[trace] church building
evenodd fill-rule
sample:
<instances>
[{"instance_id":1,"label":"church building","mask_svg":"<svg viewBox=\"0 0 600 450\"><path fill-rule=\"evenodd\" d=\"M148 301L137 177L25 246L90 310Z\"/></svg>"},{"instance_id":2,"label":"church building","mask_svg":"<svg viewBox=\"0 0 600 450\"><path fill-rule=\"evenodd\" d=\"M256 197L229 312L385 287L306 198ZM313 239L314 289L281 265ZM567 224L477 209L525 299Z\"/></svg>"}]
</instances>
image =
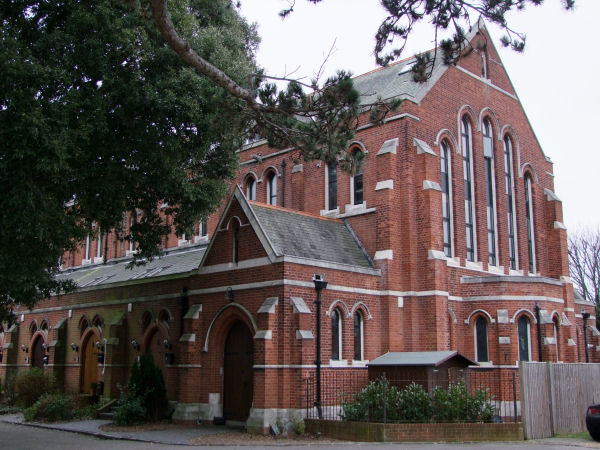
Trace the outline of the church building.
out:
<instances>
[{"instance_id":1,"label":"church building","mask_svg":"<svg viewBox=\"0 0 600 450\"><path fill-rule=\"evenodd\" d=\"M125 385L134 359L149 350L163 371L174 420L190 422L220 417L264 430L279 417L302 416L305 380L315 373L316 309L315 274L328 283L321 293L322 368L342 376L367 371L367 363L388 352L457 351L482 367L516 368L520 361L586 362L586 341L591 362L600 362L600 334L589 319L585 341L582 313L594 314L594 306L576 296L569 275L566 228L563 224L561 201L554 192L553 162L544 154L484 24L469 34L470 48L454 67L436 62L426 83L413 82L412 58L353 78L365 105L377 99L403 99L401 106L376 127L364 112L349 151L363 154L363 165L353 176L341 170L336 164L298 159L295 149L273 149L261 140L240 149L238 175L222 207L196 228L195 236L168 236L164 256L140 267L127 268L137 244L120 241L111 233L88 238L79 251L65 256L61 277L76 280L78 290L46 299L31 310L16 310L17 324L0 329L0 376L36 365L54 373L67 392L88 393L102 385L104 396L119 397L118 385ZM126 217L126 228L136 218Z\"/></svg>"}]
</instances>

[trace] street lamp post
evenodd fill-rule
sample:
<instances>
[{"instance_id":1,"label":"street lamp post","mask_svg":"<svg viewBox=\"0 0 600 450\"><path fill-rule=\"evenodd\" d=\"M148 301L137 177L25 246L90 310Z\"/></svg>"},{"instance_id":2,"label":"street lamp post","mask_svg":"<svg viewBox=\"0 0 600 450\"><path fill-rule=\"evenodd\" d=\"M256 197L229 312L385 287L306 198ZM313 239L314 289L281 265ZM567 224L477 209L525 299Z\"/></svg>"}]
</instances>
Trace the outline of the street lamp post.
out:
<instances>
[{"instance_id":1,"label":"street lamp post","mask_svg":"<svg viewBox=\"0 0 600 450\"><path fill-rule=\"evenodd\" d=\"M586 363L589 363L589 352L588 348L587 329L587 321L590 317L590 313L583 311L582 310L583 325L584 341L585 349Z\"/></svg>"},{"instance_id":2,"label":"street lamp post","mask_svg":"<svg viewBox=\"0 0 600 450\"><path fill-rule=\"evenodd\" d=\"M316 298L315 302L316 308L316 360L314 361L316 366L316 399L314 404L317 409L318 417L319 419L323 419L321 398L321 291L326 288L328 283L323 279L322 275L315 274L312 281L314 282L316 293Z\"/></svg>"}]
</instances>

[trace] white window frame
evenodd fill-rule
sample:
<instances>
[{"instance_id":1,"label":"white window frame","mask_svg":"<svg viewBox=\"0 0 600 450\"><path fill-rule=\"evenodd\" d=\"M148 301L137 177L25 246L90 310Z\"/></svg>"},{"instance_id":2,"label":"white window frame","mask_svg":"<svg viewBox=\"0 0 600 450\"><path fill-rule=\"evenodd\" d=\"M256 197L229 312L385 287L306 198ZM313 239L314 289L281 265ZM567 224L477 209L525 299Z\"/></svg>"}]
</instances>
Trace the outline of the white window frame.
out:
<instances>
[{"instance_id":1,"label":"white window frame","mask_svg":"<svg viewBox=\"0 0 600 450\"><path fill-rule=\"evenodd\" d=\"M277 174L273 171L267 175L267 204L274 206L277 206L278 201L277 182ZM273 190L276 191L273 196ZM272 200L274 196L274 201Z\"/></svg>"},{"instance_id":2,"label":"white window frame","mask_svg":"<svg viewBox=\"0 0 600 450\"><path fill-rule=\"evenodd\" d=\"M528 250L528 255L531 259L530 263L527 269L530 274L535 274L537 270L536 251L535 226L533 204L533 195L532 191L533 183L532 178L529 174L525 176L526 192L526 206L527 210L526 213L530 218L529 223L529 227L526 232L531 234L531 255ZM531 271L531 267L533 267L533 271ZM528 240L529 242L529 235Z\"/></svg>"},{"instance_id":3,"label":"white window frame","mask_svg":"<svg viewBox=\"0 0 600 450\"><path fill-rule=\"evenodd\" d=\"M452 152L450 146L446 140L443 140L440 146L440 161L441 159L441 152L445 151L447 161L448 191L449 226L450 237L450 258L454 257L455 253L454 224L453 223L454 219L453 214L453 195L452 172L452 158L451 156ZM442 242L444 242L443 233L443 210L442 213ZM441 165L440 170L441 172Z\"/></svg>"},{"instance_id":4,"label":"white window frame","mask_svg":"<svg viewBox=\"0 0 600 450\"><path fill-rule=\"evenodd\" d=\"M526 334L528 335L526 337L528 345L528 358L526 362L532 362L531 335L531 321L526 315L522 315L517 321L517 341L518 343L517 348L519 353L518 356L518 360L521 361L520 346L520 339L521 337L519 332L519 328L518 324L523 318L527 324Z\"/></svg>"},{"instance_id":5,"label":"white window frame","mask_svg":"<svg viewBox=\"0 0 600 450\"><path fill-rule=\"evenodd\" d=\"M482 316L475 317L474 328L474 340L475 358L476 362L481 363L489 363L491 360L490 356L489 337L489 324L487 320ZM485 333L486 338L487 356L487 361L479 361L478 349L477 330L477 325L480 319L484 321L486 325L486 335Z\"/></svg>"},{"instance_id":6,"label":"white window frame","mask_svg":"<svg viewBox=\"0 0 600 450\"><path fill-rule=\"evenodd\" d=\"M503 137L503 143L505 152L506 154L506 141L509 141L508 152L510 160L510 168L509 166L511 181L511 190L512 212L513 210L512 219L512 224L514 232L514 245L515 265L514 269L510 268L510 270L519 270L519 253L517 225L517 216L515 188L515 179L513 147L513 142L508 134ZM505 160L505 164L506 166L506 158ZM507 168L505 166L505 172ZM508 217L508 211L507 214Z\"/></svg>"},{"instance_id":7,"label":"white window frame","mask_svg":"<svg viewBox=\"0 0 600 450\"><path fill-rule=\"evenodd\" d=\"M488 255L488 264L496 267L500 266L500 257L498 243L498 232L497 209L497 203L496 198L497 196L495 179L494 140L494 130L490 120L486 117L483 122L483 130L485 134L486 124L489 129L489 136L484 135L483 139L489 138L491 142L491 157L489 157L491 163L490 166L490 178L492 194L492 209L494 229L494 239L493 246L494 244L495 263L491 263ZM485 180L486 186L486 218L488 214L487 205L487 180ZM489 230L487 230L487 221L486 223L486 230L488 233L488 240L489 238ZM487 158L484 153L484 159Z\"/></svg>"},{"instance_id":8,"label":"white window frame","mask_svg":"<svg viewBox=\"0 0 600 450\"><path fill-rule=\"evenodd\" d=\"M245 190L246 198L251 201L255 201L256 199L256 187L257 183L256 179L252 176L250 176L246 179ZM251 186L250 182L252 182Z\"/></svg>"},{"instance_id":9,"label":"white window frame","mask_svg":"<svg viewBox=\"0 0 600 450\"><path fill-rule=\"evenodd\" d=\"M336 359L333 358L333 353L332 356L331 361L342 361L343 357L342 350L343 350L342 343L343 339L342 318L342 312L338 309L334 309L332 312L332 316L334 310L337 314L338 336L337 335L338 358ZM330 337L333 339L333 329ZM333 342L332 347L333 349Z\"/></svg>"},{"instance_id":10,"label":"white window frame","mask_svg":"<svg viewBox=\"0 0 600 450\"><path fill-rule=\"evenodd\" d=\"M354 359L352 360L358 362L360 361L364 361L364 317L362 313L361 315L361 312L357 310L354 314L353 319L354 321L354 316L358 316L360 321L360 359ZM354 332L354 322L353 324L353 334ZM353 347L353 353L354 353L355 349ZM353 354L353 359L355 355Z\"/></svg>"},{"instance_id":11,"label":"white window frame","mask_svg":"<svg viewBox=\"0 0 600 450\"><path fill-rule=\"evenodd\" d=\"M468 136L468 147L466 150L469 154L469 165L470 177L471 205L470 210L471 214L472 226L473 254L473 258L472 262L478 261L477 230L477 223L475 209L475 185L473 159L473 134L471 121L470 121L465 114L460 120L461 126L461 158L464 158L464 153L465 151L464 146L463 129L467 124L468 128L464 133ZM464 190L465 173L463 169L463 192ZM467 253L466 261L470 261ZM462 162L462 165L464 169L464 162ZM466 208L465 210L465 216L466 214Z\"/></svg>"}]
</instances>

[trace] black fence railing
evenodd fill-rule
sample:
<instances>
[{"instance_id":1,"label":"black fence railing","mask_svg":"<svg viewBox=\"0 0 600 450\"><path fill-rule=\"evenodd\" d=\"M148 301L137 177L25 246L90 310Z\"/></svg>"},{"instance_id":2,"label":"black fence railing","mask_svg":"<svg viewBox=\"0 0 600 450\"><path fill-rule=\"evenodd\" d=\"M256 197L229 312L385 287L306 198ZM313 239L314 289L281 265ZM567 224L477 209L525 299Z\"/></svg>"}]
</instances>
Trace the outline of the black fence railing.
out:
<instances>
[{"instance_id":1,"label":"black fence railing","mask_svg":"<svg viewBox=\"0 0 600 450\"><path fill-rule=\"evenodd\" d=\"M518 369L494 368L452 369L429 372L425 377L408 379L389 377L384 372L376 379L370 381L367 370L335 370L323 371L321 375L321 399L323 419L330 420L354 420L389 423L411 422L418 423L443 422L520 422L520 407L518 387ZM313 372L309 377L305 378L303 394L307 418L318 418L318 413L315 407L316 397L316 378Z\"/></svg>"}]
</instances>

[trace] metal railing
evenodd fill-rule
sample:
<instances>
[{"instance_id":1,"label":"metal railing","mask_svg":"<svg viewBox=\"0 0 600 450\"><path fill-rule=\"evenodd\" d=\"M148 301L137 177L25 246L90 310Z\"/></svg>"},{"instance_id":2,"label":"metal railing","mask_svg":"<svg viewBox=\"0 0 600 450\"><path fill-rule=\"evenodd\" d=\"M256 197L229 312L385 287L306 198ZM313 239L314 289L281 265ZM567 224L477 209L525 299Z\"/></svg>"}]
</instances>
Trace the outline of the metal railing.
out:
<instances>
[{"instance_id":1,"label":"metal railing","mask_svg":"<svg viewBox=\"0 0 600 450\"><path fill-rule=\"evenodd\" d=\"M359 420L388 423L409 422L421 423L440 422L520 422L520 408L517 373L517 369L495 368L468 368L462 369L452 368L447 370L431 371L424 377L397 378L383 373L377 378L370 380L367 370L329 370L321 373L321 399L323 420ZM303 394L306 418L319 418L315 407L316 397L316 377L314 372L304 380Z\"/></svg>"}]
</instances>

